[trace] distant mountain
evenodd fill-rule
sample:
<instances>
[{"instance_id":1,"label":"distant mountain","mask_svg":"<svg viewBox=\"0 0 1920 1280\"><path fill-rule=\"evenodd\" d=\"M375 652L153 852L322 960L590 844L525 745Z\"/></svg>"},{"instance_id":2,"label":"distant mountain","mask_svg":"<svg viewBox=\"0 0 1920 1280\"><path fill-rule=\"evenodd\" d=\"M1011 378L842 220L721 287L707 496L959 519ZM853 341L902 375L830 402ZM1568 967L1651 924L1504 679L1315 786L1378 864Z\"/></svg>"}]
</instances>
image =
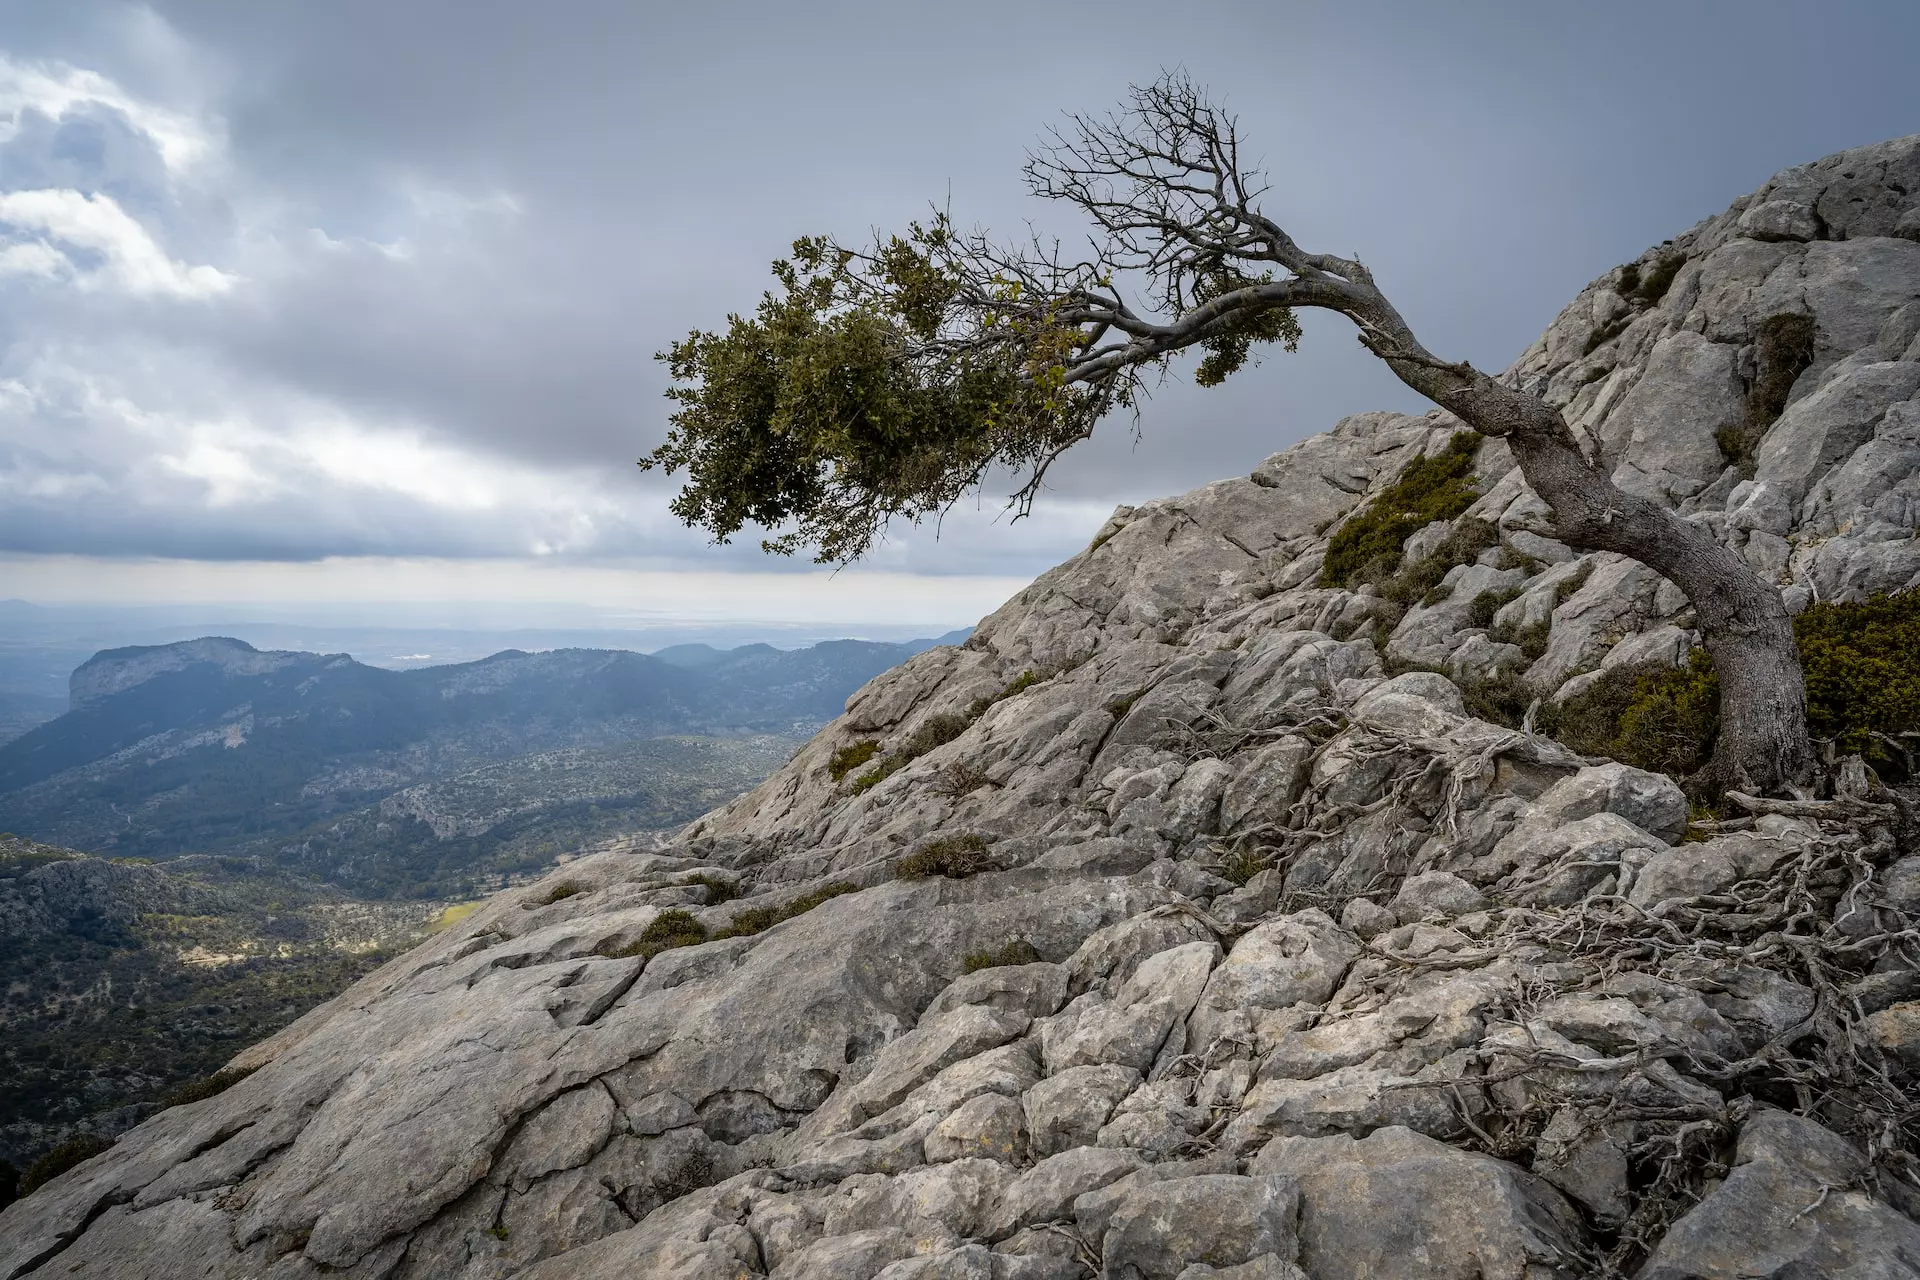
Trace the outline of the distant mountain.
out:
<instances>
[{"instance_id":1,"label":"distant mountain","mask_svg":"<svg viewBox=\"0 0 1920 1280\"><path fill-rule=\"evenodd\" d=\"M375 893L456 891L468 885L445 877L525 868L541 847L618 828L675 824L747 787L779 763L794 741L837 713L858 686L933 642L898 644L845 640L789 651L756 644L725 651L689 645L666 657L613 650L506 651L477 662L397 671L362 664L347 655L263 650L231 638L210 637L170 644L106 650L81 665L70 677L70 710L0 746L0 828L93 853L163 858L189 853L247 852ZM457 814L435 826L439 793L414 788L459 778Z\"/></svg>"}]
</instances>

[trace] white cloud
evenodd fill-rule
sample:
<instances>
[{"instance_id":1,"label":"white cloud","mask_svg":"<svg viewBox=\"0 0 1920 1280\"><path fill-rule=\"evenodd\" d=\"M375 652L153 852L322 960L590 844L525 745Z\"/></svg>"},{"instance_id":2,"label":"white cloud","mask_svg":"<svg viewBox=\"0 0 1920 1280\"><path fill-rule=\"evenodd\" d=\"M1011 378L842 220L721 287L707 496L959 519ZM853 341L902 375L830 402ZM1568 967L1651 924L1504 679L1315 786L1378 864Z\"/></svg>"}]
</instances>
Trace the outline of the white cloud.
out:
<instances>
[{"instance_id":1,"label":"white cloud","mask_svg":"<svg viewBox=\"0 0 1920 1280\"><path fill-rule=\"evenodd\" d=\"M210 122L140 101L97 72L60 63L19 62L0 51L0 145L11 139L19 130L24 113L31 111L56 119L76 109L96 104L123 114L133 126L151 138L168 168L177 173L193 170L217 156L223 147L223 133L215 122Z\"/></svg>"},{"instance_id":2,"label":"white cloud","mask_svg":"<svg viewBox=\"0 0 1920 1280\"><path fill-rule=\"evenodd\" d=\"M189 266L171 259L141 224L129 215L111 196L64 189L0 192L0 226L11 226L17 232L38 232L58 243L99 254L103 265L93 269L54 249L46 240L17 241L6 248L7 258L0 258L1 271L15 253L33 274L48 275L70 272L82 288L93 289L110 283L134 295L166 294L187 299L203 299L227 292L236 278L209 265Z\"/></svg>"}]
</instances>

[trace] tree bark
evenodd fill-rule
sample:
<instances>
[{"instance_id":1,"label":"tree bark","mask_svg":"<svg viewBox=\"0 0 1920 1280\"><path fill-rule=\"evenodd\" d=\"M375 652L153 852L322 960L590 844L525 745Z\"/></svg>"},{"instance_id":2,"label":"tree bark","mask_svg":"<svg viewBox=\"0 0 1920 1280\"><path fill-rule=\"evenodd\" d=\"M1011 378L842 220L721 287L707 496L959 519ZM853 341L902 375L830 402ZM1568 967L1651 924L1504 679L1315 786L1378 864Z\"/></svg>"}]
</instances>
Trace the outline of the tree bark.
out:
<instances>
[{"instance_id":1,"label":"tree bark","mask_svg":"<svg viewBox=\"0 0 1920 1280\"><path fill-rule=\"evenodd\" d=\"M1693 782L1696 790L1716 796L1730 789L1766 794L1808 782L1814 759L1807 727L1805 685L1790 617L1779 593L1707 530L1650 499L1622 492L1583 454L1560 412L1537 397L1503 385L1467 365L1440 362L1422 348L1404 322L1368 280L1355 282L1369 297L1348 313L1361 325L1364 340L1404 382L1481 433L1506 439L1529 485L1552 509L1559 538L1577 549L1616 552L1643 563L1674 583L1694 606L1703 643L1713 659L1719 682L1719 730L1711 763Z\"/></svg>"}]
</instances>

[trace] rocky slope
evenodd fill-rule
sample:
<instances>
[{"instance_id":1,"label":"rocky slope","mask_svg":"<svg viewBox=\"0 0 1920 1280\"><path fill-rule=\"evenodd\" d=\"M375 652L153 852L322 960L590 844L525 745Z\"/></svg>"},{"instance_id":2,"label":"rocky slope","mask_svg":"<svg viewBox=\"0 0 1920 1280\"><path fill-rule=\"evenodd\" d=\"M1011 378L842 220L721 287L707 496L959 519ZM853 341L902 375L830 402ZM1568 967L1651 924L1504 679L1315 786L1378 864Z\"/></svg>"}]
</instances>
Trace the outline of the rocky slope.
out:
<instances>
[{"instance_id":1,"label":"rocky slope","mask_svg":"<svg viewBox=\"0 0 1920 1280\"><path fill-rule=\"evenodd\" d=\"M1363 414L1266 462L1250 476L1118 513L1092 546L989 617L964 646L933 649L871 683L785 768L660 851L605 853L509 894L235 1060L261 1069L219 1097L165 1112L0 1216L0 1275L475 1277L1243 1277L1891 1276L1920 1274L1910 1070L1920 1066L1920 1012L1908 914L1920 910L1920 861L1880 835L1774 815L1686 844L1687 803L1673 782L1468 716L1455 683L1426 670L1388 678L1372 636L1380 595L1313 586L1335 524L1456 428L1444 415ZM1798 602L1908 585L1920 570L1920 137L1799 168L1583 292L1509 374L1561 402L1626 484L1661 494L1722 534ZM1611 556L1574 557L1495 443L1483 444L1475 508L1504 538L1397 621L1385 654L1473 675L1516 665L1546 694L1610 662L1679 657L1692 641L1684 602L1652 573ZM1493 629L1552 620L1538 657ZM1499 589L1512 616L1477 628L1473 601Z\"/></svg>"}]
</instances>

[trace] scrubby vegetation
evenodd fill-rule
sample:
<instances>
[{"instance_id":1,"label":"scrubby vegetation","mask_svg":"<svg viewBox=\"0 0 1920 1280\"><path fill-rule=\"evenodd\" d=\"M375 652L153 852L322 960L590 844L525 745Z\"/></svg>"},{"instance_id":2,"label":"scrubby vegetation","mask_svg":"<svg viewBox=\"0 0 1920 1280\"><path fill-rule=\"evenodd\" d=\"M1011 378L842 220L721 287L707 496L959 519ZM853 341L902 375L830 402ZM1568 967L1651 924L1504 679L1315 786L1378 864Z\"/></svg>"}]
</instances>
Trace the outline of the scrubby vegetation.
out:
<instances>
[{"instance_id":1,"label":"scrubby vegetation","mask_svg":"<svg viewBox=\"0 0 1920 1280\"><path fill-rule=\"evenodd\" d=\"M596 953L611 958L629 958L637 956L649 960L665 951L698 944L708 940L708 932L698 919L683 909L676 908L664 911L647 925L636 939L624 946L615 947L608 943L596 949Z\"/></svg>"},{"instance_id":2,"label":"scrubby vegetation","mask_svg":"<svg viewBox=\"0 0 1920 1280\"><path fill-rule=\"evenodd\" d=\"M836 782L842 781L848 773L871 760L880 752L880 743L876 740L866 738L836 750L830 758L828 766L829 775Z\"/></svg>"},{"instance_id":3,"label":"scrubby vegetation","mask_svg":"<svg viewBox=\"0 0 1920 1280\"><path fill-rule=\"evenodd\" d=\"M1813 317L1800 313L1785 313L1767 317L1758 327L1755 337L1755 376L1748 393L1746 422L1737 427L1724 427L1715 433L1716 442L1729 462L1737 466L1744 477L1752 478L1756 465L1756 450L1767 430L1782 414L1795 381L1811 365L1815 350L1816 326Z\"/></svg>"},{"instance_id":4,"label":"scrubby vegetation","mask_svg":"<svg viewBox=\"0 0 1920 1280\"><path fill-rule=\"evenodd\" d=\"M899 860L895 866L896 879L915 880L938 876L953 879L962 879L992 869L994 865L985 842L978 836L969 834L937 838L926 843L913 853Z\"/></svg>"},{"instance_id":5,"label":"scrubby vegetation","mask_svg":"<svg viewBox=\"0 0 1920 1280\"><path fill-rule=\"evenodd\" d=\"M1043 958L1035 947L1027 940L1015 938L1008 941L999 948L968 953L963 958L963 973L971 973L990 968L1039 963Z\"/></svg>"},{"instance_id":6,"label":"scrubby vegetation","mask_svg":"<svg viewBox=\"0 0 1920 1280\"><path fill-rule=\"evenodd\" d=\"M1437 520L1452 520L1464 512L1478 496L1472 484L1474 456L1481 438L1473 432L1459 432L1440 452L1415 459L1379 496L1347 520L1332 537L1318 582L1321 587L1351 587L1363 581L1381 582L1401 566L1403 544L1410 535Z\"/></svg>"},{"instance_id":7,"label":"scrubby vegetation","mask_svg":"<svg viewBox=\"0 0 1920 1280\"><path fill-rule=\"evenodd\" d=\"M707 891L706 906L718 905L738 897L739 893L737 884L703 872L690 877L686 884L704 887Z\"/></svg>"},{"instance_id":8,"label":"scrubby vegetation","mask_svg":"<svg viewBox=\"0 0 1920 1280\"><path fill-rule=\"evenodd\" d=\"M1920 739L1920 588L1853 603L1815 604L1795 618L1795 633L1807 682L1810 726L1815 738L1830 742L1835 755L1861 753L1876 769L1896 780L1915 777L1914 743ZM1710 757L1718 727L1718 680L1706 651L1696 649L1683 669L1656 665L1607 671L1591 686L1555 709L1547 728L1574 748L1683 778L1700 769Z\"/></svg>"},{"instance_id":9,"label":"scrubby vegetation","mask_svg":"<svg viewBox=\"0 0 1920 1280\"><path fill-rule=\"evenodd\" d=\"M715 939L753 935L812 910L833 898L858 891L859 886L846 881L835 881L778 906L750 908L735 915L727 925L713 935Z\"/></svg>"},{"instance_id":10,"label":"scrubby vegetation","mask_svg":"<svg viewBox=\"0 0 1920 1280\"><path fill-rule=\"evenodd\" d=\"M585 887L571 880L563 880L532 904L540 906L550 905L585 892Z\"/></svg>"},{"instance_id":11,"label":"scrubby vegetation","mask_svg":"<svg viewBox=\"0 0 1920 1280\"><path fill-rule=\"evenodd\" d=\"M39 1158L20 1175L18 1183L18 1195L23 1197L87 1160L107 1150L112 1143L93 1134L80 1134L63 1142Z\"/></svg>"},{"instance_id":12,"label":"scrubby vegetation","mask_svg":"<svg viewBox=\"0 0 1920 1280\"><path fill-rule=\"evenodd\" d=\"M914 760L958 738L973 722L968 716L952 713L931 715L894 751L885 756L874 768L856 778L851 787L856 794L869 790Z\"/></svg>"},{"instance_id":13,"label":"scrubby vegetation","mask_svg":"<svg viewBox=\"0 0 1920 1280\"><path fill-rule=\"evenodd\" d=\"M251 1075L258 1067L249 1067L234 1069L225 1069L181 1085L162 1095L158 1102L163 1108L184 1105L215 1097Z\"/></svg>"}]
</instances>

